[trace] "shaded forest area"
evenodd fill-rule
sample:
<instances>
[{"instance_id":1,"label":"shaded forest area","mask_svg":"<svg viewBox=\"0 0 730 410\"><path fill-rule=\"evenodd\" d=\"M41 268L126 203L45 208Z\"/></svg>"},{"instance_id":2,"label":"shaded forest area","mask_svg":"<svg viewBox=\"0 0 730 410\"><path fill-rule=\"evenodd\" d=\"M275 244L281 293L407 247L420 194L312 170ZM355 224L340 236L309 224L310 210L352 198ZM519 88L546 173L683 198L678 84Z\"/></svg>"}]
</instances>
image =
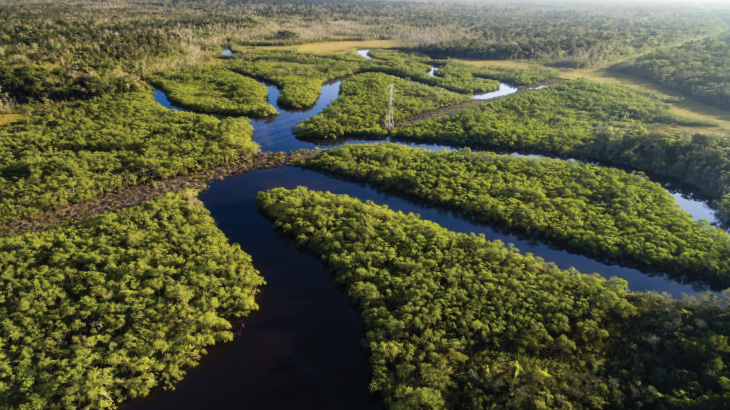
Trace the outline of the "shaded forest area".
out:
<instances>
[{"instance_id":1,"label":"shaded forest area","mask_svg":"<svg viewBox=\"0 0 730 410\"><path fill-rule=\"evenodd\" d=\"M657 295L628 293L624 281L560 270L514 248L473 235L457 234L412 214L406 215L343 195L315 192L302 187L294 190L275 189L259 193L257 205L278 227L307 249L322 257L361 310L373 372L370 390L381 395L390 409L430 409L501 408L505 409L696 408L721 409L730 399L728 374L730 315L713 301L673 301Z\"/></svg>"}]
</instances>

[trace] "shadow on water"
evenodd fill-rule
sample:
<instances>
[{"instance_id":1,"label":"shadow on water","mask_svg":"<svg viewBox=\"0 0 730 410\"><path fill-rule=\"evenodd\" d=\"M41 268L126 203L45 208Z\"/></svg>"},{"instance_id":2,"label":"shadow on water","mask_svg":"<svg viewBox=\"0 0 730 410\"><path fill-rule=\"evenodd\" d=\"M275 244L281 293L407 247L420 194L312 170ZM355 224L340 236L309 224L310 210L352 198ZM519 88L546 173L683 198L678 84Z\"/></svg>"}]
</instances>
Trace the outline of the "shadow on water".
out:
<instances>
[{"instance_id":1,"label":"shadow on water","mask_svg":"<svg viewBox=\"0 0 730 410\"><path fill-rule=\"evenodd\" d=\"M487 239L512 243L523 252L530 252L565 269L573 267L585 273L596 272L606 277L616 276L627 280L631 290L666 292L675 296L695 292L692 286L616 265L609 265L471 222L451 212L419 204L404 198L383 193L366 185L345 181L312 171L291 167L282 167L242 175L213 183L200 197L222 231L252 257L255 265L266 278L267 283L258 300L262 310L251 318L235 342L213 348L202 364L177 385L174 392L158 392L150 398L131 402L126 409L169 408L234 407L277 409L375 409L383 406L366 392L370 369L360 342L363 336L358 314L332 280L330 272L316 257L298 249L294 243L272 228L272 224L255 210L255 197L258 192L275 187L294 188L301 185L311 189L342 194L387 205L391 210L418 213L422 218L436 222L445 228L458 232L484 234Z\"/></svg>"},{"instance_id":2,"label":"shadow on water","mask_svg":"<svg viewBox=\"0 0 730 410\"><path fill-rule=\"evenodd\" d=\"M286 409L382 409L382 403L370 395L367 388L371 374L365 351L359 342L364 338L358 312L350 305L347 297L336 286L328 270L317 257L299 250L295 243L272 229L272 224L255 210L255 197L258 191L285 184L289 177L299 174L298 169L286 167L272 172L258 172L247 174L245 179L231 179L218 183L202 194L201 198L223 232L252 256L255 265L268 282L257 300L262 309L248 320L244 329L234 342L212 348L204 361L178 384L175 391L157 391L152 397L128 403L126 409L188 409L211 408ZM292 183L302 182L301 178L295 178Z\"/></svg>"},{"instance_id":3,"label":"shadow on water","mask_svg":"<svg viewBox=\"0 0 730 410\"><path fill-rule=\"evenodd\" d=\"M279 232L272 229L272 224L255 210L255 197L258 192L275 187L293 188L302 185L314 190L328 191L388 205L392 210L416 213L453 231L482 233L488 239L512 243L523 252L530 252L565 269L573 267L585 273L596 272L607 277L617 276L627 280L631 290L666 292L675 296L696 291L690 286L658 276L645 275L637 270L603 263L474 223L453 213L380 192L366 185L346 181L291 166L254 172L214 182L200 197L220 228L233 243L239 243L268 282L257 299L262 310L246 320L245 328L233 342L213 347L200 365L195 368L171 391L156 390L152 396L127 403L125 409L189 409L212 408L289 409L382 409L383 403L370 395L367 389L371 372L365 351L360 343L364 336L359 315L332 279L330 270L315 256L298 249L296 244ZM275 102L280 91L269 85L269 102L282 112L277 117L253 121L254 139L264 151L291 150L316 147L311 143L297 140L291 130L295 124L320 112L339 95L340 82L323 86L322 94L313 108L303 112L282 111ZM449 149L445 145L411 144L432 149Z\"/></svg>"}]
</instances>

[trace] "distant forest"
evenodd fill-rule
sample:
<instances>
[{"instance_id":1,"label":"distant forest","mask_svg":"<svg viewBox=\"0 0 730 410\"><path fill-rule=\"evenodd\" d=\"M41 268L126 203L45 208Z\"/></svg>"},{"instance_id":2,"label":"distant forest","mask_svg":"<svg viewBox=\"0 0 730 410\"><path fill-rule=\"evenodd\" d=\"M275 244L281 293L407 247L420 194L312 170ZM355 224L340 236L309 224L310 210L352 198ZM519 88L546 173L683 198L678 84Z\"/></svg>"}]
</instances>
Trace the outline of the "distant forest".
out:
<instances>
[{"instance_id":1,"label":"distant forest","mask_svg":"<svg viewBox=\"0 0 730 410\"><path fill-rule=\"evenodd\" d=\"M553 64L573 66L602 64L664 46L718 34L726 28L723 24L700 9L683 9L672 7L619 10L614 8L584 9L574 7L456 3L444 8L440 3L365 1L338 3L265 3L210 1L144 2L55 1L51 3L16 0L0 4L0 97L0 110L7 110L18 103L89 98L111 92L126 92L140 87L139 78L160 70L201 60L209 52L227 44L264 42L278 44L334 39L397 39L407 46L439 57L454 56L474 58L551 60Z\"/></svg>"}]
</instances>

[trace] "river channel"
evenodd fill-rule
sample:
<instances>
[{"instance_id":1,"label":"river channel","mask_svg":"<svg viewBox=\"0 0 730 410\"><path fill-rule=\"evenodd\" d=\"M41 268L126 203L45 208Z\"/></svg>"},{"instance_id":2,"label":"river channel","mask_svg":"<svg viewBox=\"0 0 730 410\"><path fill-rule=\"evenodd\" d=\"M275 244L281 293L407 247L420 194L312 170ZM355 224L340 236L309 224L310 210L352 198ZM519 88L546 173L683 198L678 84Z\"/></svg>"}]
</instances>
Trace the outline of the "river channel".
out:
<instances>
[{"instance_id":1,"label":"river channel","mask_svg":"<svg viewBox=\"0 0 730 410\"><path fill-rule=\"evenodd\" d=\"M674 296L701 290L660 276L651 276L630 268L602 263L483 225L476 224L456 214L381 192L371 187L292 167L257 171L215 182L200 197L222 231L252 257L254 265L268 282L257 299L261 310L245 320L240 333L233 342L213 347L200 365L192 370L172 391L157 390L149 397L132 401L124 405L125 409L189 409L212 408L283 409L384 409L382 402L368 393L370 369L362 342L364 336L359 315L333 281L329 269L315 256L300 250L294 242L273 228L273 224L255 210L255 196L260 191L276 187L292 188L302 185L314 190L329 191L383 204L396 211L413 212L456 232L484 234L487 239L512 243L523 252L529 252L564 269L573 267L585 273L597 273L606 277L616 276L628 280L630 290L665 292ZM276 117L252 121L255 140L263 151L288 151L317 146L313 143L297 140L292 131L296 123L316 115L339 96L340 81L323 86L321 95L314 107L305 111L286 111L277 105L279 90L269 85L269 102L281 112ZM678 204L697 218L713 220L714 215L706 203L675 195ZM155 90L155 96L162 105L173 108L162 92ZM421 144L402 144L409 146L440 150L447 146ZM504 94L495 91L494 97L516 92L516 88L504 84ZM348 141L344 144L360 142L379 143L383 141Z\"/></svg>"}]
</instances>

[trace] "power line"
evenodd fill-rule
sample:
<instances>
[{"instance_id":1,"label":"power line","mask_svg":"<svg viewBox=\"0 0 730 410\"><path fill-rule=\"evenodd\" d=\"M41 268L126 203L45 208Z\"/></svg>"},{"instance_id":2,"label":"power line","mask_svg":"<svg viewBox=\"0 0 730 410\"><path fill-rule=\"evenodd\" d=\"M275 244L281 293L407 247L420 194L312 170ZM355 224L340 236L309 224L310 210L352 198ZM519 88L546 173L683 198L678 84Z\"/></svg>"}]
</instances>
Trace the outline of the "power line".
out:
<instances>
[{"instance_id":1,"label":"power line","mask_svg":"<svg viewBox=\"0 0 730 410\"><path fill-rule=\"evenodd\" d=\"M387 130L390 131L395 127L393 112L394 85L392 82L389 87L388 113L385 120L384 125Z\"/></svg>"}]
</instances>

